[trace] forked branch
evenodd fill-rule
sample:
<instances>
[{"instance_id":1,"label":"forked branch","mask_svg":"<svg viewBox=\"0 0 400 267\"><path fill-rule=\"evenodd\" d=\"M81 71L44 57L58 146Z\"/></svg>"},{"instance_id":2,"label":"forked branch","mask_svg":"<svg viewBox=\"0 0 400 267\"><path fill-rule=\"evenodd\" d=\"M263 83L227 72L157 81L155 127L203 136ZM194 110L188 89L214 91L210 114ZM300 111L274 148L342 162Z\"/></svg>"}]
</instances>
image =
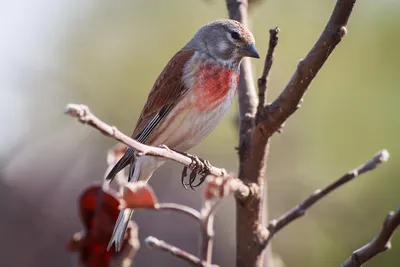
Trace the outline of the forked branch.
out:
<instances>
[{"instance_id":1,"label":"forked branch","mask_svg":"<svg viewBox=\"0 0 400 267\"><path fill-rule=\"evenodd\" d=\"M266 137L271 136L274 132L279 130L281 126L299 107L305 93L312 81L335 48L347 33L346 26L356 1L357 0L338 0L330 18L325 28L317 41L304 59L300 60L296 70L291 79L278 97L271 104L267 106L266 115L262 118L257 126L263 133Z\"/></svg>"},{"instance_id":2,"label":"forked branch","mask_svg":"<svg viewBox=\"0 0 400 267\"><path fill-rule=\"evenodd\" d=\"M377 255L391 248L390 238L400 224L400 208L395 212L390 212L383 223L383 225L378 235L369 243L353 252L350 258L345 261L340 267L359 267L372 258Z\"/></svg>"},{"instance_id":3,"label":"forked branch","mask_svg":"<svg viewBox=\"0 0 400 267\"><path fill-rule=\"evenodd\" d=\"M271 240L277 232L295 220L303 216L306 212L311 207L320 200L325 197L331 192L340 187L346 183L352 180L356 177L364 173L372 170L379 166L380 163L386 162L389 158L389 154L387 150L383 150L375 154L373 158L369 161L349 172L345 174L324 188L316 190L316 191L300 204L293 208L277 219L271 221L267 228L269 232L269 236L265 241L264 245L268 245Z\"/></svg>"}]
</instances>

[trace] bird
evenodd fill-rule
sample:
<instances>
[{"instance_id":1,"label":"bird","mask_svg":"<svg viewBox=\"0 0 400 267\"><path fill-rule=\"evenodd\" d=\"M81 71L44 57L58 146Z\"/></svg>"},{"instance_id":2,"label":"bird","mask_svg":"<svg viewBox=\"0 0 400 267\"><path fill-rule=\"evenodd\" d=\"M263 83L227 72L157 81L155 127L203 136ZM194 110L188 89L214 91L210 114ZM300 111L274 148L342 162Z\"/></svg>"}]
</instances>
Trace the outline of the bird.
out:
<instances>
[{"instance_id":1,"label":"bird","mask_svg":"<svg viewBox=\"0 0 400 267\"><path fill-rule=\"evenodd\" d=\"M255 38L249 29L238 21L227 19L219 19L211 22L201 27L193 36L170 60L161 72L150 91L133 132L132 137L139 142L153 146L163 145L174 150L184 152L196 146L216 128L231 104L237 90L240 72L240 64L245 57L256 58L260 57L255 45ZM116 174L129 165L128 176L128 182L147 181L151 178L153 172L166 161L162 158L143 155L139 157L132 148L127 148L124 154L107 175L106 179L112 181ZM108 248L109 250L115 242L115 251L121 250L126 230L133 213L133 209L122 209L115 224L113 233L109 241Z\"/></svg>"}]
</instances>

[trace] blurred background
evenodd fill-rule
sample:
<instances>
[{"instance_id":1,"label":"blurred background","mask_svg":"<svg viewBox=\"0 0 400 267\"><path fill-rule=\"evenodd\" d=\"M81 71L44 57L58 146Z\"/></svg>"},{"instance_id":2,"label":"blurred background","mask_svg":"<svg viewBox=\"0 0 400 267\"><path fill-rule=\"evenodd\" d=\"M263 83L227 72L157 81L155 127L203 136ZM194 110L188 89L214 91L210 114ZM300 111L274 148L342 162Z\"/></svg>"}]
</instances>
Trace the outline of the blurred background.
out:
<instances>
[{"instance_id":1,"label":"blurred background","mask_svg":"<svg viewBox=\"0 0 400 267\"><path fill-rule=\"evenodd\" d=\"M0 1L0 222L0 266L14 267L25 266L71 266L71 254L66 252L65 246L72 234L82 228L77 209L77 197L88 184L101 180L106 169L106 152L116 142L62 114L68 102L85 103L101 118L130 134L152 84L170 57L188 41L198 28L210 21L228 16L224 1L177 0L169 1L125 0L121 1L38 0L31 1ZM270 217L277 217L320 187L368 159L379 149L388 148L392 158L386 165L353 181L319 203L303 218L281 231L273 241L273 250L287 266L338 266L357 248L370 240L378 231L388 211L397 208L400 203L399 160L400 151L398 110L400 75L400 0L358 0L348 27L348 35L337 48L312 84L303 106L287 123L283 133L273 137L268 165L268 192ZM269 100L274 99L289 80L300 58L304 57L319 35L331 13L335 1L268 0L259 2L252 10L252 28L260 51L264 56L267 48L269 27L279 26L281 30L269 88ZM191 221L179 215L141 211L133 215L139 226L140 240L152 235L195 253L198 245L198 228ZM234 173L237 169L237 131L234 124L237 107L236 101L219 127L193 152ZM150 182L161 201L184 203L195 208L200 208L202 189L187 192L180 184L181 165L167 162ZM234 199L228 198L217 217L215 263L224 266L234 266ZM135 261L137 266L188 266L163 252L151 251L143 243ZM400 236L399 232L394 236L392 250L373 259L367 266L400 266ZM260 73L263 61L253 60L256 74Z\"/></svg>"}]
</instances>

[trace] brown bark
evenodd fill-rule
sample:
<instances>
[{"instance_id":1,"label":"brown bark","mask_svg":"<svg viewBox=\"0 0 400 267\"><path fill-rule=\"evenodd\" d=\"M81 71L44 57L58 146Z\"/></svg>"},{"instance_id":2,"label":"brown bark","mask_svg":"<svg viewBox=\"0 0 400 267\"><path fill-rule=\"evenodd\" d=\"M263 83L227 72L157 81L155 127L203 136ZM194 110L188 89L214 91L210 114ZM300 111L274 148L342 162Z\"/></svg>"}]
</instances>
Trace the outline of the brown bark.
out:
<instances>
[{"instance_id":1,"label":"brown bark","mask_svg":"<svg viewBox=\"0 0 400 267\"><path fill-rule=\"evenodd\" d=\"M301 60L296 70L288 84L277 99L270 104L264 107L265 93L268 77L268 73L272 63L272 53L270 64L265 64L263 74L259 82L259 91L260 103L257 108L258 100L253 80L251 66L248 60L243 62L241 69L241 77L238 90L239 100L239 177L243 182L251 183L257 188L256 192L247 198L236 199L237 224L236 228L237 248L236 266L240 267L247 266L263 266L263 251L265 247L267 237L262 224L262 215L264 184L264 179L270 136L275 132L280 130L284 122L299 108L302 98L308 87L333 50L346 33L346 25L356 0L338 0L330 18L324 30L314 46L307 55L305 59ZM226 0L229 17L248 25L248 0Z\"/></svg>"},{"instance_id":2,"label":"brown bark","mask_svg":"<svg viewBox=\"0 0 400 267\"><path fill-rule=\"evenodd\" d=\"M397 211L389 213L383 223L383 225L378 235L370 242L352 253L351 257L344 262L340 267L359 267L361 266L372 258L381 253L390 249L391 245L390 239L393 234L400 224L400 208Z\"/></svg>"},{"instance_id":3,"label":"brown bark","mask_svg":"<svg viewBox=\"0 0 400 267\"><path fill-rule=\"evenodd\" d=\"M268 140L264 138L255 140L259 141L257 149L253 151L254 144L251 135L254 125L258 102L257 93L254 83L254 77L249 59L245 59L242 63L238 90L239 104L239 144L238 148L239 160L239 177L243 181L257 185L255 192L252 197L243 201L243 198L236 198L236 266L263 266L263 249L260 245L259 238L260 227L262 224L262 210L263 202L262 198L263 186L263 180L265 169L265 163ZM226 0L227 7L230 19L237 20L248 27L248 0ZM256 167L253 167L251 161L255 160Z\"/></svg>"}]
</instances>

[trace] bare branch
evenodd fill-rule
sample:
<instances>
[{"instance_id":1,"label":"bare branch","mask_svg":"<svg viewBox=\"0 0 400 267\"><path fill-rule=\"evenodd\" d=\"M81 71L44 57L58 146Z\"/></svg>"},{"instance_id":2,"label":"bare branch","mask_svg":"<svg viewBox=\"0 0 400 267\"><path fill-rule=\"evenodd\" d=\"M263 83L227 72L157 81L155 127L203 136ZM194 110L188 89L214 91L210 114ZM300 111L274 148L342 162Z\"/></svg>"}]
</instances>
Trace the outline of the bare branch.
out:
<instances>
[{"instance_id":1,"label":"bare branch","mask_svg":"<svg viewBox=\"0 0 400 267\"><path fill-rule=\"evenodd\" d=\"M204 205L201 212L202 216L201 222L202 232L202 241L201 252L202 258L206 260L207 264L211 264L212 260L212 253L214 237L214 221L215 215L223 198L235 193L239 195L250 195L250 186L245 185L241 180L226 176L224 177L218 177L211 175L209 175L206 180L207 181L204 192L205 200Z\"/></svg>"},{"instance_id":2,"label":"bare branch","mask_svg":"<svg viewBox=\"0 0 400 267\"><path fill-rule=\"evenodd\" d=\"M182 164L191 168L193 165L193 159L188 156L170 149L165 146L159 147L154 147L143 144L135 140L119 131L115 126L111 126L107 124L98 118L90 111L88 107L84 105L74 104L68 104L64 112L69 115L78 119L78 121L84 124L87 124L96 129L106 136L111 137L117 140L134 149L141 155L148 155L166 158ZM226 175L226 170L209 165L206 170L211 174L217 176L222 176Z\"/></svg>"},{"instance_id":3,"label":"bare branch","mask_svg":"<svg viewBox=\"0 0 400 267\"><path fill-rule=\"evenodd\" d=\"M254 126L254 120L258 103L257 94L253 78L253 72L250 60L246 58L241 62L240 73L240 78L238 88L239 112L239 147L238 151L239 155L239 176L242 180L246 175L244 166L249 158L250 134ZM227 10L228 8L229 18L240 22L248 27L249 25L248 14L247 10L248 6L248 0L226 0Z\"/></svg>"},{"instance_id":4,"label":"bare branch","mask_svg":"<svg viewBox=\"0 0 400 267\"><path fill-rule=\"evenodd\" d=\"M200 218L200 213L196 210L187 206L182 205L174 203L158 203L160 204L156 204L155 209L158 210L176 211L189 216L199 221L200 223L201 216Z\"/></svg>"},{"instance_id":5,"label":"bare branch","mask_svg":"<svg viewBox=\"0 0 400 267\"><path fill-rule=\"evenodd\" d=\"M201 253L202 257L206 262L209 267L212 263L212 257L214 238L214 222L215 214L220 204L221 198L215 201L206 199L206 200L202 209L201 229L202 235Z\"/></svg>"},{"instance_id":6,"label":"bare branch","mask_svg":"<svg viewBox=\"0 0 400 267\"><path fill-rule=\"evenodd\" d=\"M241 180L234 178L230 176L221 177L209 175L206 181L207 181L204 193L206 199L210 200L216 198L220 198L228 196L232 194L236 195L240 198L248 196L254 193L257 186L254 184L245 185Z\"/></svg>"},{"instance_id":7,"label":"bare branch","mask_svg":"<svg viewBox=\"0 0 400 267\"><path fill-rule=\"evenodd\" d=\"M355 169L347 173L324 188L316 190L316 191L300 204L293 208L277 219L271 221L268 227L269 235L264 244L267 245L271 240L275 234L290 223L304 215L308 209L331 192L336 189L360 175L364 173L372 170L376 168L380 164L387 161L389 158L389 154L387 150L383 150L374 155L374 156L371 160L367 162Z\"/></svg>"},{"instance_id":8,"label":"bare branch","mask_svg":"<svg viewBox=\"0 0 400 267\"><path fill-rule=\"evenodd\" d=\"M272 135L275 131L279 130L288 117L294 113L298 108L301 102L303 96L312 81L315 77L334 49L345 35L347 31L345 27L346 26L356 0L338 0L330 18L320 37L304 59L300 60L296 70L286 87L275 101L267 107L266 115L257 127L267 136Z\"/></svg>"},{"instance_id":9,"label":"bare branch","mask_svg":"<svg viewBox=\"0 0 400 267\"><path fill-rule=\"evenodd\" d=\"M151 236L150 236L145 239L145 241L146 245L152 249L157 249L166 252L183 260L189 263L194 266L210 267L210 265L208 265L203 261L202 261L197 257L181 249L156 238ZM213 265L213 267L216 267L216 265Z\"/></svg>"},{"instance_id":10,"label":"bare branch","mask_svg":"<svg viewBox=\"0 0 400 267\"><path fill-rule=\"evenodd\" d=\"M257 188L257 193L248 198L244 199L236 195L236 266L251 266L258 267L263 266L263 251L255 240L259 240L259 236L258 226L262 223L263 197L264 185L263 181L266 163L268 147L268 141L265 139L255 145L253 131L254 133L255 120L258 104L257 91L253 82L254 78L250 61L246 58L242 63L238 90L239 110L239 144L238 148L239 160L239 170L238 175L241 180L254 184ZM248 0L226 0L227 7L230 19L236 20L247 26L249 25L248 16Z\"/></svg>"},{"instance_id":11,"label":"bare branch","mask_svg":"<svg viewBox=\"0 0 400 267\"><path fill-rule=\"evenodd\" d=\"M274 54L276 45L277 47L278 41L278 37L279 29L280 28L277 27L270 29L269 34L270 32L270 37L268 51L265 60L263 71L261 76L258 80L257 85L258 83L258 94L259 100L256 117L256 123L257 125L259 121L262 116L263 112L264 112L265 96L267 89L269 75L274 59Z\"/></svg>"},{"instance_id":12,"label":"bare branch","mask_svg":"<svg viewBox=\"0 0 400 267\"><path fill-rule=\"evenodd\" d=\"M383 223L383 225L378 235L369 243L353 252L351 257L344 262L340 267L359 267L361 266L375 256L391 248L390 239L394 232L400 224L400 208L395 212L390 212Z\"/></svg>"}]
</instances>

